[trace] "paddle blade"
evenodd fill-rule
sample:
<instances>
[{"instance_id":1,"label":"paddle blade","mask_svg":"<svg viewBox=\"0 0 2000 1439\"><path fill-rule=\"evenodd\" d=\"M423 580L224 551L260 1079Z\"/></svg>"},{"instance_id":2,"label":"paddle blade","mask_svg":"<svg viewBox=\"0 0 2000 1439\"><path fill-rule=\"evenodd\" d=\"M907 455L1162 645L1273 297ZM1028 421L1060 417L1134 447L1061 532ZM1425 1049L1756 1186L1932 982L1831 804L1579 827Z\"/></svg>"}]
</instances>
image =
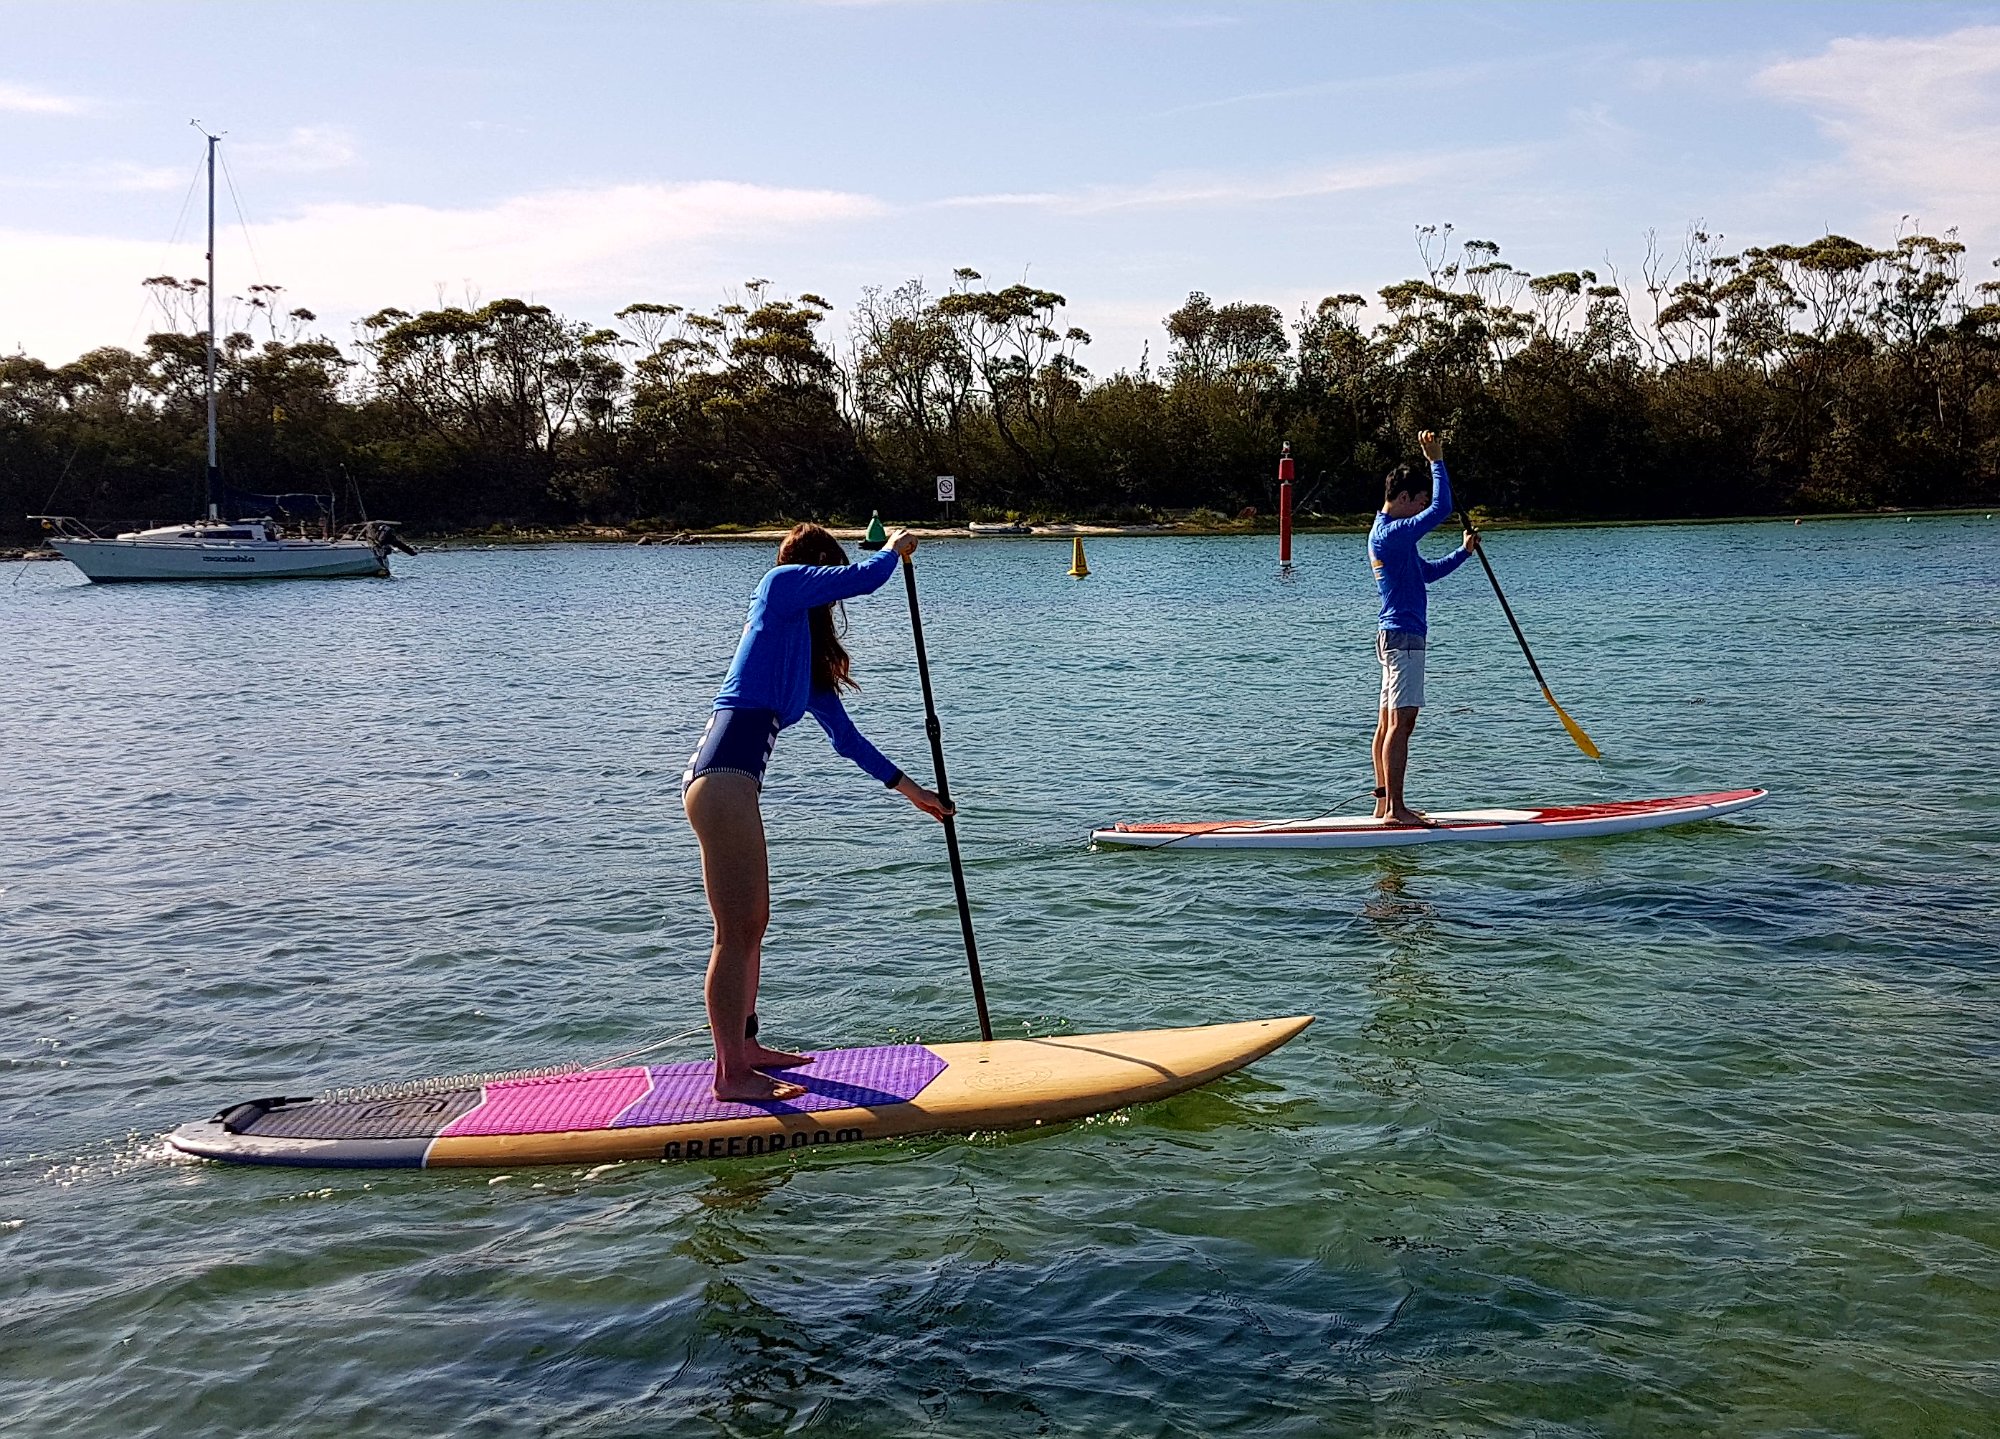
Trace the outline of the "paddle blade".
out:
<instances>
[{"instance_id":1,"label":"paddle blade","mask_svg":"<svg viewBox=\"0 0 2000 1439\"><path fill-rule=\"evenodd\" d=\"M1569 736L1583 754L1593 759L1601 759L1601 752L1583 729L1561 706L1548 688L1543 687L1541 691L1545 699L1556 714Z\"/></svg>"}]
</instances>

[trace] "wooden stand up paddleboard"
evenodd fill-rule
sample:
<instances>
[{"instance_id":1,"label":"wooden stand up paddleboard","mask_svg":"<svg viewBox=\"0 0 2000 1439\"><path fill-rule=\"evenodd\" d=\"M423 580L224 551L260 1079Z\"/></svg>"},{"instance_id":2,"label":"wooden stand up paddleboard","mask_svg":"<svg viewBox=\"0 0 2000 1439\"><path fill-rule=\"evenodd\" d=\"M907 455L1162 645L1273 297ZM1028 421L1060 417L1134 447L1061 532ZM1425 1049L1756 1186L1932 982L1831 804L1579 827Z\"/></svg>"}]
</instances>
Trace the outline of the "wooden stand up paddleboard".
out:
<instances>
[{"instance_id":1,"label":"wooden stand up paddleboard","mask_svg":"<svg viewBox=\"0 0 2000 1439\"><path fill-rule=\"evenodd\" d=\"M1770 797L1765 789L1740 789L1668 798L1530 809L1490 809L1433 813L1429 825L1396 824L1368 816L1266 821L1248 820L1171 823L1122 823L1092 832L1092 843L1112 847L1197 849L1246 848L1367 848L1434 843L1557 840L1618 834L1710 819L1747 810Z\"/></svg>"},{"instance_id":2,"label":"wooden stand up paddleboard","mask_svg":"<svg viewBox=\"0 0 2000 1439\"><path fill-rule=\"evenodd\" d=\"M1200 1027L817 1052L811 1065L781 1072L808 1092L792 1101L749 1104L714 1099L711 1061L566 1072L486 1082L392 1088L352 1097L254 1099L173 1131L168 1142L185 1153L239 1163L337 1168L492 1166L734 1158L923 1133L1004 1129L1065 1120L1165 1098L1228 1074L1283 1045L1313 1021L1308 1015Z\"/></svg>"}]
</instances>

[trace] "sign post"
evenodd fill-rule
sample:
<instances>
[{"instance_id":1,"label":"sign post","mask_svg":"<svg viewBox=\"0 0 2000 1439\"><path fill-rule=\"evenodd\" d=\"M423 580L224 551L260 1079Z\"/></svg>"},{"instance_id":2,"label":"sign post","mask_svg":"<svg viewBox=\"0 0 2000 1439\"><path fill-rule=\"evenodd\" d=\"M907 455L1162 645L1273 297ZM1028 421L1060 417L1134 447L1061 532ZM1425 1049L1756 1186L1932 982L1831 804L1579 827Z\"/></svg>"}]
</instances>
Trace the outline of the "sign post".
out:
<instances>
[{"instance_id":1,"label":"sign post","mask_svg":"<svg viewBox=\"0 0 2000 1439\"><path fill-rule=\"evenodd\" d=\"M943 508L943 517L947 523L952 519L951 508L956 499L956 477L949 475L940 475L936 477L937 498Z\"/></svg>"}]
</instances>

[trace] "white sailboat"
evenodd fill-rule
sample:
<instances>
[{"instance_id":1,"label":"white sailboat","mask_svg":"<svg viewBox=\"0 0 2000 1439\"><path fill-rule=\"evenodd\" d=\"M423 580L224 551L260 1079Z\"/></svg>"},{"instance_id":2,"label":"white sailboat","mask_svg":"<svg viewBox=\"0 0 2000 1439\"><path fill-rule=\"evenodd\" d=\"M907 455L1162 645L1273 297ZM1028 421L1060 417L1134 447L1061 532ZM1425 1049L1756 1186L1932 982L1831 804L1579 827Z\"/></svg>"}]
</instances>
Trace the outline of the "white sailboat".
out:
<instances>
[{"instance_id":1,"label":"white sailboat","mask_svg":"<svg viewBox=\"0 0 2000 1439\"><path fill-rule=\"evenodd\" d=\"M337 536L286 535L281 517L316 511L328 518L332 513L331 497L314 495L255 495L233 489L222 481L217 452L215 233L215 158L219 137L203 133L207 143L208 215L208 310L206 374L208 506L206 519L103 536L73 516L33 515L49 533L48 543L94 582L155 580L361 577L390 575L387 553L392 548L415 554L397 535L394 521L366 521Z\"/></svg>"}]
</instances>

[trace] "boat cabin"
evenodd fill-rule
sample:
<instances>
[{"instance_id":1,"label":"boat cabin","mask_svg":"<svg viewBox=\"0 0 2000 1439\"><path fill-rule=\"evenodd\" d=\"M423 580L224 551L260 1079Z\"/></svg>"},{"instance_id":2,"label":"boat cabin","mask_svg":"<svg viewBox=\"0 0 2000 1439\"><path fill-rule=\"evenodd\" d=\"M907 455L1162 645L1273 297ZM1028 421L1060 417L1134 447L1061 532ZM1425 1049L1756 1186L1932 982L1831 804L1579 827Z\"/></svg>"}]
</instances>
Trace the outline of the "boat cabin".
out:
<instances>
[{"instance_id":1,"label":"boat cabin","mask_svg":"<svg viewBox=\"0 0 2000 1439\"><path fill-rule=\"evenodd\" d=\"M273 542L282 538L276 525L264 520L226 522L195 522L120 533L116 539L135 541L190 541L203 542L248 541Z\"/></svg>"}]
</instances>

